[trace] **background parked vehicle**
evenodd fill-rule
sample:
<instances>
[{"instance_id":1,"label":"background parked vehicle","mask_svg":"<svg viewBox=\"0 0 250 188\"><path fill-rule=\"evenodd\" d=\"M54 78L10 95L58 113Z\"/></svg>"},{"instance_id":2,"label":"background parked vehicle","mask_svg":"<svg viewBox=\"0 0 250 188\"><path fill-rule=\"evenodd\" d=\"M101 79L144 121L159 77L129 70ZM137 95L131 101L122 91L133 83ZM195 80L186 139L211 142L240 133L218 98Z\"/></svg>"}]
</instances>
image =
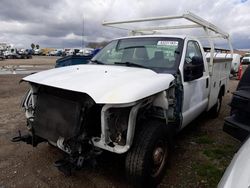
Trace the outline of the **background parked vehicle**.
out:
<instances>
[{"instance_id":1,"label":"background parked vehicle","mask_svg":"<svg viewBox=\"0 0 250 188\"><path fill-rule=\"evenodd\" d=\"M4 60L5 58L5 57L2 50L0 50L0 60Z\"/></svg>"},{"instance_id":2,"label":"background parked vehicle","mask_svg":"<svg viewBox=\"0 0 250 188\"><path fill-rule=\"evenodd\" d=\"M250 180L249 176L250 172L250 138L248 138L234 156L230 164L227 168L224 174L217 187L220 188L248 188L249 186Z\"/></svg>"},{"instance_id":3,"label":"background parked vehicle","mask_svg":"<svg viewBox=\"0 0 250 188\"><path fill-rule=\"evenodd\" d=\"M240 67L241 71L241 75L240 73L239 78L240 80L242 76L247 68L250 64L250 53L249 53L245 54L245 55L242 59Z\"/></svg>"},{"instance_id":4,"label":"background parked vehicle","mask_svg":"<svg viewBox=\"0 0 250 188\"><path fill-rule=\"evenodd\" d=\"M72 65L85 64L89 63L92 58L101 50L99 49L95 49L89 48L84 52L80 50L82 52L77 53L77 55L67 55L69 56L61 55L65 57L63 57L57 60L55 66L56 68L61 67L68 66ZM63 55L65 52L64 50L64 52ZM79 55L80 54L82 55Z\"/></svg>"},{"instance_id":5,"label":"background parked vehicle","mask_svg":"<svg viewBox=\"0 0 250 188\"><path fill-rule=\"evenodd\" d=\"M235 76L238 74L240 65L241 63L241 55L237 54L236 55L234 52L233 57L231 68L231 74L233 74Z\"/></svg>"},{"instance_id":6,"label":"background parked vehicle","mask_svg":"<svg viewBox=\"0 0 250 188\"><path fill-rule=\"evenodd\" d=\"M246 53L242 59L242 64L249 65L250 63L250 53Z\"/></svg>"},{"instance_id":7,"label":"background parked vehicle","mask_svg":"<svg viewBox=\"0 0 250 188\"><path fill-rule=\"evenodd\" d=\"M50 56L62 56L63 54L63 49L56 49L51 51L47 54Z\"/></svg>"},{"instance_id":8,"label":"background parked vehicle","mask_svg":"<svg viewBox=\"0 0 250 188\"><path fill-rule=\"evenodd\" d=\"M92 55L92 54L94 50L93 48L85 48L81 49L77 54L76 52L76 55L87 56Z\"/></svg>"},{"instance_id":9,"label":"background parked vehicle","mask_svg":"<svg viewBox=\"0 0 250 188\"><path fill-rule=\"evenodd\" d=\"M32 58L31 51L32 50L27 49L23 49L20 51L19 52L16 48L12 48L12 49L5 51L4 50L4 55L6 59L28 59Z\"/></svg>"},{"instance_id":10,"label":"background parked vehicle","mask_svg":"<svg viewBox=\"0 0 250 188\"><path fill-rule=\"evenodd\" d=\"M80 49L74 48L76 49L70 49L66 51L65 50L66 56L71 55L75 55L80 52Z\"/></svg>"},{"instance_id":11,"label":"background parked vehicle","mask_svg":"<svg viewBox=\"0 0 250 188\"><path fill-rule=\"evenodd\" d=\"M4 51L4 55L6 59L8 59L15 58L17 55L17 50L15 48L11 48L11 49Z\"/></svg>"},{"instance_id":12,"label":"background parked vehicle","mask_svg":"<svg viewBox=\"0 0 250 188\"><path fill-rule=\"evenodd\" d=\"M55 68L61 67L68 66L72 65L85 64L89 63L89 60L92 59L93 56L91 55L87 56L73 55L70 55L63 57L57 60L56 61Z\"/></svg>"},{"instance_id":13,"label":"background parked vehicle","mask_svg":"<svg viewBox=\"0 0 250 188\"><path fill-rule=\"evenodd\" d=\"M49 54L50 52L56 50L53 48L42 48L41 51L41 55L44 56L49 56Z\"/></svg>"},{"instance_id":14,"label":"background parked vehicle","mask_svg":"<svg viewBox=\"0 0 250 188\"><path fill-rule=\"evenodd\" d=\"M229 117L225 118L225 123L223 129L226 132L235 138L241 141L243 141L249 136L250 130L250 66L248 66L239 83L237 89L233 94L232 100L230 104L231 108L231 112Z\"/></svg>"},{"instance_id":15,"label":"background parked vehicle","mask_svg":"<svg viewBox=\"0 0 250 188\"><path fill-rule=\"evenodd\" d=\"M226 188L245 187L249 187L250 179L249 175L250 173L250 136L249 138L250 132L250 66L248 66L239 83L237 89L233 94L232 100L230 104L231 110L230 116L225 118L225 122L223 128L224 131L240 141L244 143L239 150L235 155L230 164L226 170L217 188Z\"/></svg>"},{"instance_id":16,"label":"background parked vehicle","mask_svg":"<svg viewBox=\"0 0 250 188\"><path fill-rule=\"evenodd\" d=\"M34 51L34 55L41 55L42 53L42 49L35 49Z\"/></svg>"}]
</instances>

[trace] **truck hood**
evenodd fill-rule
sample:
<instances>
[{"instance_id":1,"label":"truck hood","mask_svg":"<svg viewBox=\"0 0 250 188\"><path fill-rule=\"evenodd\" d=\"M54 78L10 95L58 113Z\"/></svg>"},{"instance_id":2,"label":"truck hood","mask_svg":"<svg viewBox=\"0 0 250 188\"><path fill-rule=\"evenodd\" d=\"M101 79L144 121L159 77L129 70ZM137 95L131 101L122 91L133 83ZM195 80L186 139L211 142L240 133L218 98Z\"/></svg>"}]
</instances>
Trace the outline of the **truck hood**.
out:
<instances>
[{"instance_id":1,"label":"truck hood","mask_svg":"<svg viewBox=\"0 0 250 188\"><path fill-rule=\"evenodd\" d=\"M127 67L122 66L102 65L74 65L76 66L71 66L53 69L40 72L23 78L24 81L26 81L39 84L63 89L73 91L84 93L88 94L96 103L115 104L130 103L160 92L169 88L170 83L174 80L174 76L170 74L158 74L153 71L148 69Z\"/></svg>"}]
</instances>

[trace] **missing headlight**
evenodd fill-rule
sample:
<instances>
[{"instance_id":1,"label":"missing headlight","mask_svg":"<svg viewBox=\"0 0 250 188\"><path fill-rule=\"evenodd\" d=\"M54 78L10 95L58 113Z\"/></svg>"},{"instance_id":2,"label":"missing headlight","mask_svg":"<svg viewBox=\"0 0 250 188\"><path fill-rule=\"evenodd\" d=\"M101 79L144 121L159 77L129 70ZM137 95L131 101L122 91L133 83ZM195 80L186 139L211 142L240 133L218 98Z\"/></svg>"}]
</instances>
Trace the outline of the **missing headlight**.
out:
<instances>
[{"instance_id":1,"label":"missing headlight","mask_svg":"<svg viewBox=\"0 0 250 188\"><path fill-rule=\"evenodd\" d=\"M125 145L126 143L126 138L128 125L129 115L131 108L132 107L127 107L125 108L113 108L109 109L109 113L108 124L110 133L110 137L111 141L116 143L120 145Z\"/></svg>"}]
</instances>

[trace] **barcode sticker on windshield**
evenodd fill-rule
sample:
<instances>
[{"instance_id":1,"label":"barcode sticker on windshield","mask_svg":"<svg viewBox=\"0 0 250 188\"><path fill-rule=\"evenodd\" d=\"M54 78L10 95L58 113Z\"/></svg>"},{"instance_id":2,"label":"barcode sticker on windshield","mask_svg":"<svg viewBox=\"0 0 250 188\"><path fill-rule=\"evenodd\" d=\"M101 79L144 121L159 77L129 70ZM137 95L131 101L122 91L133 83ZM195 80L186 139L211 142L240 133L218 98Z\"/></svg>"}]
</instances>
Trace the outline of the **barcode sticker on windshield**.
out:
<instances>
[{"instance_id":1,"label":"barcode sticker on windshield","mask_svg":"<svg viewBox=\"0 0 250 188\"><path fill-rule=\"evenodd\" d=\"M178 46L178 41L158 41L157 45L171 46Z\"/></svg>"}]
</instances>

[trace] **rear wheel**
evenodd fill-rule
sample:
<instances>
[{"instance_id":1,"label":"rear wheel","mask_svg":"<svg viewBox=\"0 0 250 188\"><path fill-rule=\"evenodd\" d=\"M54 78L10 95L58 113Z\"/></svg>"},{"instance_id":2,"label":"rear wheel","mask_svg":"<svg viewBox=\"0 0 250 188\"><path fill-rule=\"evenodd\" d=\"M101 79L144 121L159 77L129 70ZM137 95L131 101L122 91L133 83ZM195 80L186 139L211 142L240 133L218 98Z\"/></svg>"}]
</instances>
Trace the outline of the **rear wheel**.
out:
<instances>
[{"instance_id":1,"label":"rear wheel","mask_svg":"<svg viewBox=\"0 0 250 188\"><path fill-rule=\"evenodd\" d=\"M170 148L172 141L171 136L171 132L167 129L166 125L160 122L156 121L152 121L143 125L142 130L137 134L132 147L128 153L126 159L126 170L127 176L131 184L137 187L153 187L157 186L160 182L165 173L165 172L170 155Z\"/></svg>"},{"instance_id":2,"label":"rear wheel","mask_svg":"<svg viewBox=\"0 0 250 188\"><path fill-rule=\"evenodd\" d=\"M211 117L213 118L217 118L219 115L222 103L222 97L220 94L217 99L217 101L215 105L211 108Z\"/></svg>"}]
</instances>

